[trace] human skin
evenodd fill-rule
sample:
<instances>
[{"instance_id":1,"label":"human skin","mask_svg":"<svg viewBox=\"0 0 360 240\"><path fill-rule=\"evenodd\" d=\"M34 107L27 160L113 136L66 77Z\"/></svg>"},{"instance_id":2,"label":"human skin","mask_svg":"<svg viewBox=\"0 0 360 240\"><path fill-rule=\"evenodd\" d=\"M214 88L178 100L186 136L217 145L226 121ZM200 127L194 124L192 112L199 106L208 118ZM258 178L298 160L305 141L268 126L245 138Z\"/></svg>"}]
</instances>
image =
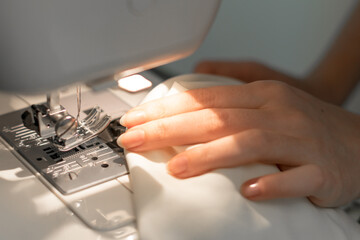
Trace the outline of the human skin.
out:
<instances>
[{"instance_id":1,"label":"human skin","mask_svg":"<svg viewBox=\"0 0 360 240\"><path fill-rule=\"evenodd\" d=\"M307 197L316 205L324 207L338 206L360 197L360 180L359 176L360 164L360 117L333 105L320 100L290 85L277 81L257 81L252 83L236 86L223 86L191 90L141 105L131 110L121 119L121 123L130 129L118 138L118 144L131 151L140 152L171 146L204 143L199 146L174 156L168 163L168 172L178 178L187 178L200 175L218 168L228 168L256 163L277 165L281 171L277 173L247 180L240 189L243 196L256 201L276 198Z\"/></svg>"}]
</instances>

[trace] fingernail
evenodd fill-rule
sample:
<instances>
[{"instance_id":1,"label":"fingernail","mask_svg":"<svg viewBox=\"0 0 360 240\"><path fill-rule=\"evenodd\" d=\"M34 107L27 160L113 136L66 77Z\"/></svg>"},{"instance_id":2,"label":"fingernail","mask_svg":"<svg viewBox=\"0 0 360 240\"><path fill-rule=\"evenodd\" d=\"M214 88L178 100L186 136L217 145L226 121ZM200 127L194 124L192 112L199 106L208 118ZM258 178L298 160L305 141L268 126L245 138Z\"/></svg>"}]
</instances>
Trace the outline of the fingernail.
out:
<instances>
[{"instance_id":1,"label":"fingernail","mask_svg":"<svg viewBox=\"0 0 360 240\"><path fill-rule=\"evenodd\" d=\"M125 133L121 135L120 136L117 142L118 142L119 145L124 148L133 148L139 146L143 144L145 140L145 133L143 130L137 129L139 130L132 130Z\"/></svg>"},{"instance_id":2,"label":"fingernail","mask_svg":"<svg viewBox=\"0 0 360 240\"><path fill-rule=\"evenodd\" d=\"M173 175L177 175L183 173L187 170L188 166L188 159L186 156L182 155L176 157L169 162L167 166L169 172Z\"/></svg>"},{"instance_id":3,"label":"fingernail","mask_svg":"<svg viewBox=\"0 0 360 240\"><path fill-rule=\"evenodd\" d=\"M252 198L257 197L261 193L258 182L258 179L254 179L249 181L244 185L242 193L244 197L248 198Z\"/></svg>"},{"instance_id":4,"label":"fingernail","mask_svg":"<svg viewBox=\"0 0 360 240\"><path fill-rule=\"evenodd\" d=\"M134 126L145 122L146 120L146 116L144 111L132 111L134 112L129 112L124 115L120 118L120 124L124 126Z\"/></svg>"}]
</instances>

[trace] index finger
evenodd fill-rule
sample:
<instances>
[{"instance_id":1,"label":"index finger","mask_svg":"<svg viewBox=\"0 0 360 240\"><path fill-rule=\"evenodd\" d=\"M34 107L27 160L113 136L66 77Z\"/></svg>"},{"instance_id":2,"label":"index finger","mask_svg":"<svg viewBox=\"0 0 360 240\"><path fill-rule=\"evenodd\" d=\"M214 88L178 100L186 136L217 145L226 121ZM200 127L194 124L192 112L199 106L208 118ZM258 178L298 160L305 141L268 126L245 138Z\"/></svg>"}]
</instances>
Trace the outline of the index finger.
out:
<instances>
[{"instance_id":1,"label":"index finger","mask_svg":"<svg viewBox=\"0 0 360 240\"><path fill-rule=\"evenodd\" d=\"M261 107L265 102L265 98L256 97L254 86L250 84L243 85L221 86L197 89L190 90L146 103L134 108L124 115L121 120L121 124L129 128L146 122L179 114L209 108L238 108L253 109Z\"/></svg>"}]
</instances>

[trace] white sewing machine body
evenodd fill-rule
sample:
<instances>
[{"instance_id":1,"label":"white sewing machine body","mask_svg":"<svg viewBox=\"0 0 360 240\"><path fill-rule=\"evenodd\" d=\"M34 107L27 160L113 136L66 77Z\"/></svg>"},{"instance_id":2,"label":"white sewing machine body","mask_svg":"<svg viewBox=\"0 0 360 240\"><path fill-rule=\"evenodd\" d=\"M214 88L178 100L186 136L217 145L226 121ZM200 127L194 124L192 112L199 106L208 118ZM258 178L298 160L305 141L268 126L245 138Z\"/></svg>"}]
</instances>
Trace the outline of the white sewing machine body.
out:
<instances>
[{"instance_id":1,"label":"white sewing machine body","mask_svg":"<svg viewBox=\"0 0 360 240\"><path fill-rule=\"evenodd\" d=\"M81 81L93 81L110 78L118 78L161 65L187 56L196 50L200 45L212 23L220 1L216 0L111 0L102 1L92 0L52 0L48 1L36 0L5 0L0 2L0 29L1 33L0 48L2 60L0 64L0 89L18 92L42 92L49 89L57 89L62 86Z\"/></svg>"},{"instance_id":2,"label":"white sewing machine body","mask_svg":"<svg viewBox=\"0 0 360 240\"><path fill-rule=\"evenodd\" d=\"M43 93L50 90L63 91L61 103L69 113L76 114L76 98L74 93L63 87L78 82L91 82L92 86L110 82L109 87L120 78L185 57L195 51L205 37L219 5L219 0L126 0L110 1L80 0L76 1L6 0L0 3L0 28L2 35L0 42L1 61L0 68L0 98L2 102L0 110L0 147L0 190L2 194L0 202L0 225L1 239L137 239L135 215L132 207L131 192L123 155L120 149L110 147L110 143L94 138L89 144L77 147L68 152L58 152L52 143L40 137L37 132L24 126L22 120L22 113L29 108L29 104L40 104L44 102ZM82 109L87 110L96 104L111 116L111 120L115 120L140 101L145 96L146 92L131 94L119 89L96 92L86 89L82 98ZM149 73L144 73L155 84L160 82L158 77ZM10 92L42 93L40 95L14 95ZM79 185L83 178L92 178L91 183ZM100 179L95 176L114 170L113 173Z\"/></svg>"},{"instance_id":3,"label":"white sewing machine body","mask_svg":"<svg viewBox=\"0 0 360 240\"><path fill-rule=\"evenodd\" d=\"M8 239L130 239L137 239L136 221L132 201L132 193L127 172L119 169L119 176L106 180L99 184L70 194L63 194L57 189L24 158L30 156L22 156L2 138L0 138L1 151L0 166L0 187L2 194L0 202L0 226L1 238ZM136 93L128 93L120 89L115 88L99 92L94 92L90 89L84 89L83 96L85 109L91 106L95 101L103 109L115 117L121 116L125 111L139 103L148 91ZM97 172L103 172L115 170L118 164L112 161L111 157L101 160L102 153L96 151L109 148L106 143L86 149L80 151L75 161L67 161L56 163L45 155L41 157L52 166L59 169L65 169L66 173L61 174L62 178L69 183L80 180L85 169L86 168L71 170L71 165L86 157L92 158L99 157L96 161L91 160L91 168ZM2 104L0 111L3 126L3 114L10 112L13 115L19 108L22 112L28 105L24 100L34 104L44 101L44 95L29 96L25 95L21 96L3 93L0 96L1 101L8 104ZM17 130L21 138L30 143L34 138L35 133L24 128L19 129L19 119L13 119L13 124L9 124L9 127L1 127L1 131ZM76 98L73 89L63 92L62 104L71 112L77 110L73 103ZM146 77L152 80L153 84L157 84L160 80L157 76L150 73L144 73ZM79 178L72 180L70 172L77 173ZM102 167L103 164L109 164L106 168ZM99 146L105 146L104 148L98 149Z\"/></svg>"}]
</instances>

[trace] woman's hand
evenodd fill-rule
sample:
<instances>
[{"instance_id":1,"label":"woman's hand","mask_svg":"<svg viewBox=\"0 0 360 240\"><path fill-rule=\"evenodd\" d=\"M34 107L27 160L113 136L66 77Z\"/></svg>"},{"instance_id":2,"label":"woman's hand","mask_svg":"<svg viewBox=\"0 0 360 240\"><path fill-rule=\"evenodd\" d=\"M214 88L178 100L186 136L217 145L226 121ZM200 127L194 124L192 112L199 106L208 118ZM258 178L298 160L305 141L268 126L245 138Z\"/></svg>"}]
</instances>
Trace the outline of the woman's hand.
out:
<instances>
[{"instance_id":1,"label":"woman's hand","mask_svg":"<svg viewBox=\"0 0 360 240\"><path fill-rule=\"evenodd\" d=\"M186 178L196 176L218 168L227 168L255 163L275 164L283 171L244 182L241 191L243 195L252 200L307 196L314 204L325 207L341 205L360 196L360 117L317 99L298 89L277 81L258 81L249 84L233 86L224 86L190 90L185 92L141 105L128 112L120 122L130 129L117 140L120 145L132 151L139 152L170 146L203 143L199 146L179 154L168 162L168 171L177 178Z\"/></svg>"}]
</instances>

